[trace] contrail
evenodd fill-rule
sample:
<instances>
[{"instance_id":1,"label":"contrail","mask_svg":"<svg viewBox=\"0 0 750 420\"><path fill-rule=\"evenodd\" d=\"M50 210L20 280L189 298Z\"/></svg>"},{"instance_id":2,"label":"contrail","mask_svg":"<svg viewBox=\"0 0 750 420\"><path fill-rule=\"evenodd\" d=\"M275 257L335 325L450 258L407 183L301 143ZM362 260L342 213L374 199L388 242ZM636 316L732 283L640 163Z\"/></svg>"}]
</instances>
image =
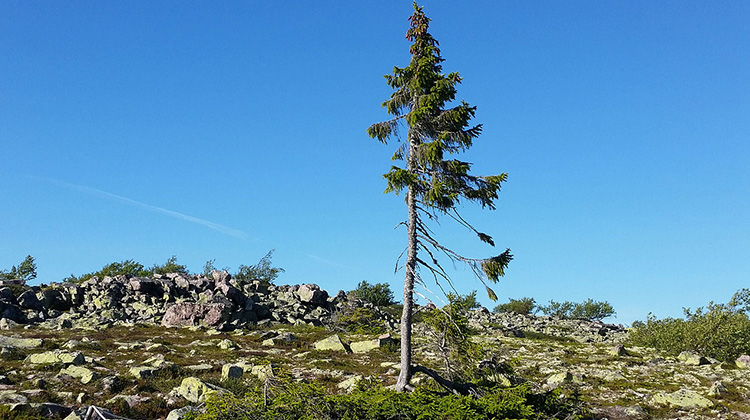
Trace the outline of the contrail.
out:
<instances>
[{"instance_id":1,"label":"contrail","mask_svg":"<svg viewBox=\"0 0 750 420\"><path fill-rule=\"evenodd\" d=\"M247 239L248 235L242 231L219 224L167 209L160 207L144 203L128 198L114 194L95 188L70 183L53 179L29 175L27 176L56 184L88 193L102 197L114 200L179 219L202 225L222 233L242 239Z\"/></svg>"}]
</instances>

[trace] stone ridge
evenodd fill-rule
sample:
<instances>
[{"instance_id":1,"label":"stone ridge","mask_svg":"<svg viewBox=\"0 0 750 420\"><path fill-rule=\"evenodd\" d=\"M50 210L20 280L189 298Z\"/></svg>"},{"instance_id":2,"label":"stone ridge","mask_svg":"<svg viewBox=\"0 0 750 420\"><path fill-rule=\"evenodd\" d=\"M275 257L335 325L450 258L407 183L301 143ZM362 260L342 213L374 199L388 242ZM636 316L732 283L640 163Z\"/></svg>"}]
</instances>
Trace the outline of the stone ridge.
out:
<instances>
[{"instance_id":1,"label":"stone ridge","mask_svg":"<svg viewBox=\"0 0 750 420\"><path fill-rule=\"evenodd\" d=\"M16 298L10 288L0 288L0 317L9 322L38 325L55 328L102 328L115 325L141 323L169 326L197 326L222 330L281 324L320 326L329 325L334 314L342 310L348 299L343 290L332 296L315 284L289 285L265 285L257 281L239 283L224 271L213 271L210 277L180 273L156 274L152 277L117 276L100 278L94 277L82 283L56 283L43 287L37 286L29 287ZM469 312L470 325L483 332L499 333L509 336L522 337L526 334L541 334L584 342L619 343L626 338L627 332L623 327L586 320L572 320L512 313L494 314L483 307ZM398 320L366 302L358 302L359 306L369 307L388 328L394 331L398 330ZM420 311L429 309L430 305L416 309Z\"/></svg>"}]
</instances>

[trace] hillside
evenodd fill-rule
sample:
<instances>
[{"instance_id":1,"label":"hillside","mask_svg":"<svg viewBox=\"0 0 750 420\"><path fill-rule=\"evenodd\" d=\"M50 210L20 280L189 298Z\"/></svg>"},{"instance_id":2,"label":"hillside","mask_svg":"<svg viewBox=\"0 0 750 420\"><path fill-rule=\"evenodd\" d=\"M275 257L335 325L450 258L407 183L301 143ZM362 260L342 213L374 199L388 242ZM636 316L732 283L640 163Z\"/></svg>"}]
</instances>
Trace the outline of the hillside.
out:
<instances>
[{"instance_id":1,"label":"hillside","mask_svg":"<svg viewBox=\"0 0 750 420\"><path fill-rule=\"evenodd\" d=\"M1 322L0 405L0 414L12 418L26 412L34 418L49 414L70 419L82 418L91 405L128 418L165 418L176 419L181 408L201 405L207 392L233 392L240 396L249 389L283 380L304 380L322 384L331 392L344 393L362 383L395 384L399 357L394 337L398 323L389 313L340 293L332 296L314 285L277 286L254 283L239 285L219 271L213 277L169 275L146 278L119 277L90 280L81 284L62 284L27 289L0 288ZM558 388L563 395L579 392L594 418L623 419L699 418L750 419L750 369L693 355L670 356L655 350L627 345L627 333L622 327L595 322L519 315L514 313L494 314L483 308L469 312L470 323L478 334L472 338L485 347L487 359L475 361L494 365L495 380L512 387L524 384L540 394ZM437 368L441 365L428 327L420 322L415 327L415 358L418 363ZM432 380L419 374L416 378L424 383Z\"/></svg>"}]
</instances>

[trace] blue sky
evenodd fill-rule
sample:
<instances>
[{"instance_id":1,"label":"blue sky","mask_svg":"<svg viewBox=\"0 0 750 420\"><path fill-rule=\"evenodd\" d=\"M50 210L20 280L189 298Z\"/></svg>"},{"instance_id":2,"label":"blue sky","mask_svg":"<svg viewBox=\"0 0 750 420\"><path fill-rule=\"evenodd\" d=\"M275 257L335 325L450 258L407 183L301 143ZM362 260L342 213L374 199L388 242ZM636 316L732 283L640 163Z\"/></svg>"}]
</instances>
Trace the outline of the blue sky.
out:
<instances>
[{"instance_id":1,"label":"blue sky","mask_svg":"<svg viewBox=\"0 0 750 420\"><path fill-rule=\"evenodd\" d=\"M359 281L390 282L399 296L403 272L393 273L395 260L405 245L405 230L393 228L406 217L403 197L382 194L394 144L384 146L365 136L367 126L388 117L379 104L391 94L381 76L409 62L405 33L412 4L407 1L359 2L188 2L4 1L0 7L0 266L6 270L31 253L38 263L39 282L58 281L68 275L95 271L110 262L133 258L149 267L174 255L191 270L200 271L207 260L231 269L254 263L273 248L275 264L286 269L278 283L317 283L329 291L353 289ZM750 42L750 3L742 1L702 2L685 1L539 2L474 1L467 4L438 0L422 2L445 58L444 71L459 71L464 79L457 96L478 107L475 122L484 124L484 133L464 157L478 174L510 173L494 212L465 206L464 215L495 238L499 248L511 247L516 259L495 289L501 300L531 296L539 302L592 299L609 301L619 313L614 322L630 323L647 315L680 316L683 308L726 300L739 288L750 287ZM446 221L436 232L445 243L472 256L488 256L494 251ZM452 277L462 294L481 287L466 268L458 267Z\"/></svg>"}]
</instances>

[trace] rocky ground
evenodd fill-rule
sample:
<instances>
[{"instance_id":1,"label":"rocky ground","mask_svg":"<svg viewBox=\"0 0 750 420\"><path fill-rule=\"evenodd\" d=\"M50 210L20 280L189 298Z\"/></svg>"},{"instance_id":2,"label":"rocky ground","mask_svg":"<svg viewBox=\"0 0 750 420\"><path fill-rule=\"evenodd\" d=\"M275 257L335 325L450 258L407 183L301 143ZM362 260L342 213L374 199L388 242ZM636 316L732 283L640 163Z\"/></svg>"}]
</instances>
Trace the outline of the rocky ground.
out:
<instances>
[{"instance_id":1,"label":"rocky ground","mask_svg":"<svg viewBox=\"0 0 750 420\"><path fill-rule=\"evenodd\" d=\"M74 420L95 407L133 419L179 418L187 407L197 407L211 392L234 392L240 395L249 387L258 386L282 376L321 381L333 392L345 392L361 380L375 380L391 386L398 375L398 348L389 334L354 334L336 326L335 318L350 301L340 295L332 297L314 286L282 286L260 291L257 284L245 290L217 274L209 299L196 287L194 296L170 297L162 290L141 286L148 279L110 279L109 284L117 284L119 305L86 303L109 295L104 281L81 287L78 303L49 305L48 289L31 290L39 304L30 296L4 300L6 306L15 306L15 321L6 316L0 323L0 417L25 412ZM530 381L540 392L558 387L579 391L599 419L750 419L750 362L722 363L687 353L675 358L651 349L627 346L627 332L621 327L594 322L494 313L482 309L471 312L470 322L480 333L476 338L501 360L514 367L507 382ZM428 365L436 364L422 325L416 325L415 361ZM387 312L377 312L384 332L397 326ZM226 283L245 296L229 298L220 289ZM132 302L152 303L156 309L132 309ZM115 311L113 318L102 317L102 311ZM10 296L0 288L0 296Z\"/></svg>"}]
</instances>

